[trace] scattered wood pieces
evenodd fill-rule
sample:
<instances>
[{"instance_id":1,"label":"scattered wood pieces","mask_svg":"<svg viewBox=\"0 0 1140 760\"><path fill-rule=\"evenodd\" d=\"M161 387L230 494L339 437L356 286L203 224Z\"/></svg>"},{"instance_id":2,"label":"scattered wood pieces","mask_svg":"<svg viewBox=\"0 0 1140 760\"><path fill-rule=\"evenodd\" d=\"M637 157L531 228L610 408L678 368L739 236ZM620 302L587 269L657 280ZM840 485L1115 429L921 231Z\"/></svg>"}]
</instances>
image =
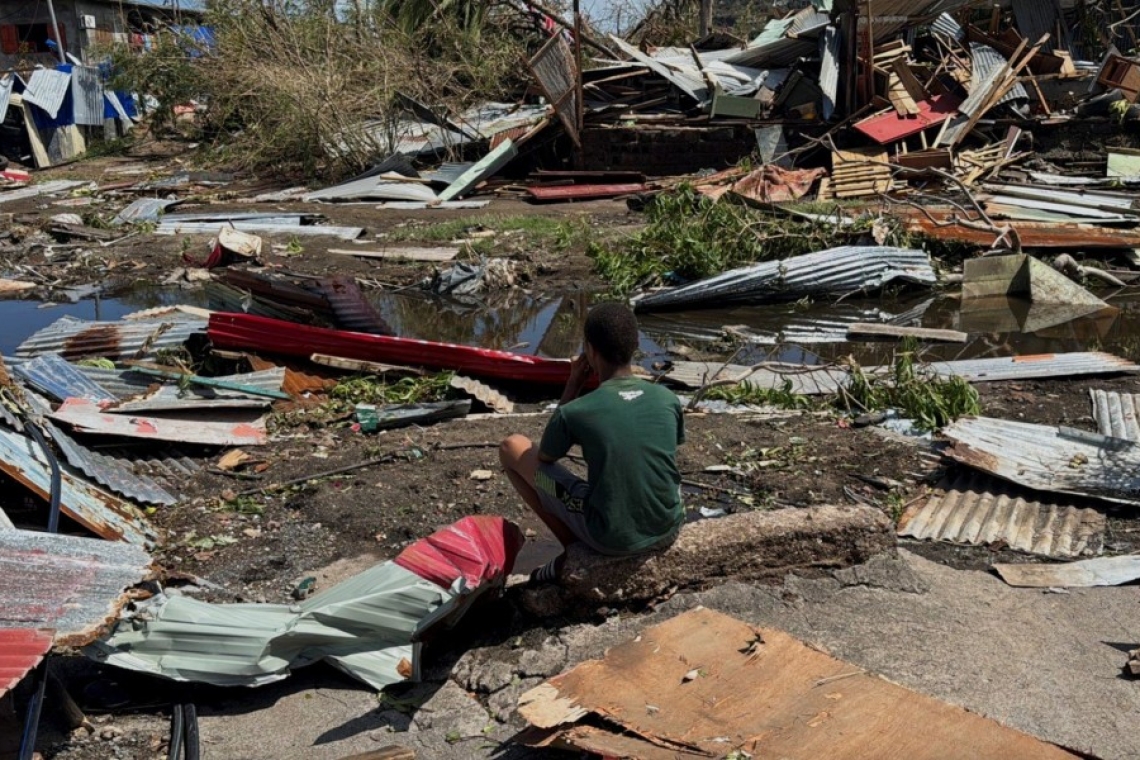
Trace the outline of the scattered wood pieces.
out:
<instances>
[{"instance_id":1,"label":"scattered wood pieces","mask_svg":"<svg viewBox=\"0 0 1140 760\"><path fill-rule=\"evenodd\" d=\"M879 338L900 339L908 337L913 337L926 342L953 343L966 343L969 337L967 333L953 330L912 327L872 323L856 323L849 326L847 332L848 340L863 338Z\"/></svg>"},{"instance_id":2,"label":"scattered wood pieces","mask_svg":"<svg viewBox=\"0 0 1140 760\"><path fill-rule=\"evenodd\" d=\"M424 262L446 262L454 260L459 255L459 250L454 248L443 248L407 247L405 248L391 248L384 250L347 249L329 249L328 253L338 255L346 255L364 258L370 258L390 260L402 260Z\"/></svg>"}]
</instances>

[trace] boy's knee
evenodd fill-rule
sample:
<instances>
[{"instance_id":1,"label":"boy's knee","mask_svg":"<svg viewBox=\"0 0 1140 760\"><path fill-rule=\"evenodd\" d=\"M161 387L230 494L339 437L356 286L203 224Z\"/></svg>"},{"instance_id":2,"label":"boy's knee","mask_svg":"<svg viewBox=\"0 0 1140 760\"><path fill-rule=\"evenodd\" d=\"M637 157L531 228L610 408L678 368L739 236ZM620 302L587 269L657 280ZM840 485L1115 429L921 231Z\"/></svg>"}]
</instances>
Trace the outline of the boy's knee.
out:
<instances>
[{"instance_id":1,"label":"boy's knee","mask_svg":"<svg viewBox=\"0 0 1140 760\"><path fill-rule=\"evenodd\" d=\"M507 466L518 461L524 453L530 449L533 444L529 438L520 434L513 434L504 439L500 444L499 449L500 460L503 465Z\"/></svg>"}]
</instances>

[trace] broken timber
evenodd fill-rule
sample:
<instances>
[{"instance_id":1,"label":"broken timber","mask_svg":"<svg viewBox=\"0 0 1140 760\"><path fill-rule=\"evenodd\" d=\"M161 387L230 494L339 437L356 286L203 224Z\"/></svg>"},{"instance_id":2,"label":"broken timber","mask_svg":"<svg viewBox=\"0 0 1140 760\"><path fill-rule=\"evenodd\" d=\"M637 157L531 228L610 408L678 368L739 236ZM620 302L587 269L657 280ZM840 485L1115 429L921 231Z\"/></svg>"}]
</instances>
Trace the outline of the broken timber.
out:
<instances>
[{"instance_id":1,"label":"broken timber","mask_svg":"<svg viewBox=\"0 0 1140 760\"><path fill-rule=\"evenodd\" d=\"M912 337L922 341L945 343L965 343L969 338L968 334L961 331L900 326L876 323L856 323L848 326L847 333L848 340L870 338L903 339L901 338Z\"/></svg>"}]
</instances>

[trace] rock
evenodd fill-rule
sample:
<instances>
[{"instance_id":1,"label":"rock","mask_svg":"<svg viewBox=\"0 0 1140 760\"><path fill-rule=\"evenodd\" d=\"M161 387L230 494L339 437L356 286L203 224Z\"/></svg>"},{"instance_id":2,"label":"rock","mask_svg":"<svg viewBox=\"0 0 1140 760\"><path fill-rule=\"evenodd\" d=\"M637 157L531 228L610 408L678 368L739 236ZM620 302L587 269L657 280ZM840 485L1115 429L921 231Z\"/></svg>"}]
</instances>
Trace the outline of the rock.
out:
<instances>
[{"instance_id":1,"label":"rock","mask_svg":"<svg viewBox=\"0 0 1140 760\"><path fill-rule=\"evenodd\" d=\"M825 506L742 513L685 525L673 545L661 552L626 558L605 557L589 551L580 544L570 546L560 580L563 603L589 603L594 610L601 604L609 605L653 600L672 590L700 590L728 580L750 581L781 578L791 571L845 568L866 562L874 556L897 549L893 525L882 512L866 506ZM530 599L523 601L530 608Z\"/></svg>"},{"instance_id":2,"label":"rock","mask_svg":"<svg viewBox=\"0 0 1140 760\"><path fill-rule=\"evenodd\" d=\"M520 657L518 666L516 669L519 675L526 677L532 676L544 678L551 676L561 671L566 663L567 656L566 647L557 637L548 637L539 648L525 651Z\"/></svg>"},{"instance_id":3,"label":"rock","mask_svg":"<svg viewBox=\"0 0 1140 760\"><path fill-rule=\"evenodd\" d=\"M517 713L518 698L524 693L541 683L545 679L538 677L517 679L505 688L490 696L487 702L493 718L501 723L509 724L518 729L525 727L526 723Z\"/></svg>"},{"instance_id":4,"label":"rock","mask_svg":"<svg viewBox=\"0 0 1140 760\"><path fill-rule=\"evenodd\" d=\"M116 740L123 736L124 732L122 728L112 725L104 727L100 732L100 738L107 741L111 741Z\"/></svg>"},{"instance_id":5,"label":"rock","mask_svg":"<svg viewBox=\"0 0 1140 760\"><path fill-rule=\"evenodd\" d=\"M481 736L490 722L490 716L480 703L453 681L448 681L425 703L417 711L413 719L413 725L419 730L435 729L444 731L448 736L457 739Z\"/></svg>"},{"instance_id":6,"label":"rock","mask_svg":"<svg viewBox=\"0 0 1140 760\"><path fill-rule=\"evenodd\" d=\"M514 675L513 667L506 662L490 659L481 649L466 654L457 662L454 672L455 681L471 691L482 693L490 693L500 690L510 683Z\"/></svg>"}]
</instances>

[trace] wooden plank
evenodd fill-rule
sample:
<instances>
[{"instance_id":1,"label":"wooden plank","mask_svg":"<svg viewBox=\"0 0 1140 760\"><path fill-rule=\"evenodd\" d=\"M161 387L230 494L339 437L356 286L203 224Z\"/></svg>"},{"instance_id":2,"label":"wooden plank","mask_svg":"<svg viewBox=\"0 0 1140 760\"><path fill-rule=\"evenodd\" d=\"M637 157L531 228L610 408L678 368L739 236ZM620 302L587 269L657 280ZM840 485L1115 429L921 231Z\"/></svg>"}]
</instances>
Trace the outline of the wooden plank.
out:
<instances>
[{"instance_id":1,"label":"wooden plank","mask_svg":"<svg viewBox=\"0 0 1140 760\"><path fill-rule=\"evenodd\" d=\"M346 255L364 258L372 258L390 260L399 260L433 262L446 262L454 260L458 255L458 249L450 248L437 248L409 247L407 248L393 248L384 250L344 249L329 249L327 253L339 255Z\"/></svg>"},{"instance_id":2,"label":"wooden plank","mask_svg":"<svg viewBox=\"0 0 1140 760\"><path fill-rule=\"evenodd\" d=\"M52 166L43 138L35 124L30 104L25 103L20 95L13 93L10 97L10 104L20 107L25 123L25 131L27 132L32 150L34 162L37 168L43 168Z\"/></svg>"},{"instance_id":3,"label":"wooden plank","mask_svg":"<svg viewBox=\"0 0 1140 760\"><path fill-rule=\"evenodd\" d=\"M426 373L419 368L346 358L322 354L314 354L309 358L312 362L326 366L352 371L379 374L397 373L415 376L422 376Z\"/></svg>"},{"instance_id":4,"label":"wooden plank","mask_svg":"<svg viewBox=\"0 0 1140 760\"><path fill-rule=\"evenodd\" d=\"M883 338L900 339L908 337L913 337L926 342L955 343L965 343L968 339L968 334L961 331L900 326L876 323L856 323L849 325L847 332L848 340L863 338Z\"/></svg>"},{"instance_id":5,"label":"wooden plank","mask_svg":"<svg viewBox=\"0 0 1140 760\"><path fill-rule=\"evenodd\" d=\"M415 760L415 751L394 745L379 749L344 757L340 760Z\"/></svg>"}]
</instances>

